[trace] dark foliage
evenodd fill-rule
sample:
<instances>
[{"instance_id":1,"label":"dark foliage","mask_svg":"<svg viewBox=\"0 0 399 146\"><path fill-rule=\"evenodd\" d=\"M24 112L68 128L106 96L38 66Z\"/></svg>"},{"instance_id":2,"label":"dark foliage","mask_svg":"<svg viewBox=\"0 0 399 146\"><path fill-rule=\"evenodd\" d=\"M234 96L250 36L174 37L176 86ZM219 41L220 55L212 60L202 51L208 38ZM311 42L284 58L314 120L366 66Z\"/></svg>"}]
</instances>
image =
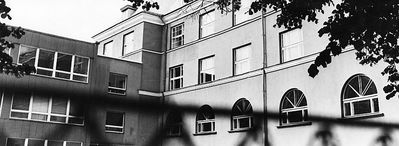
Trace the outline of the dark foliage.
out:
<instances>
[{"instance_id":1,"label":"dark foliage","mask_svg":"<svg viewBox=\"0 0 399 146\"><path fill-rule=\"evenodd\" d=\"M11 26L8 26L4 23L0 22L0 73L3 73L15 75L16 77L20 77L24 75L28 75L34 72L35 72L35 68L26 64L18 65L14 63L13 64L13 59L11 56L4 52L5 49L13 49L15 45L11 42L6 40L5 38L10 37L20 38L24 35L24 31L20 27L16 28ZM7 6L6 7L6 2L4 0L0 0L0 15L2 19L7 19L11 20L12 19L9 13L12 9Z\"/></svg>"},{"instance_id":2,"label":"dark foliage","mask_svg":"<svg viewBox=\"0 0 399 146\"><path fill-rule=\"evenodd\" d=\"M367 64L371 66L382 60L388 64L382 72L382 75L388 75L388 84L384 88L384 92L388 94L385 98L389 99L396 95L399 91L399 75L396 64L399 63L399 48L398 44L399 32L399 1L395 0L341 0L338 4L334 4L332 0L255 0L248 11L250 15L254 13L268 9L280 11L277 17L275 27L284 27L288 29L293 28L302 28L302 21L318 23L317 14L324 13L323 7L328 6L335 6L331 16L323 24L324 26L318 32L320 37L324 35L328 35L329 41L324 50L320 52L313 64L310 65L308 72L311 77L315 77L319 72L319 66L325 67L332 62L332 57L341 54L344 49L348 47L353 47L356 51L356 59L363 65ZM225 10L230 7L234 10L240 9L241 0L217 0L214 2L220 10ZM143 6L147 11L151 7L160 8L156 2L149 6ZM135 5L144 3L144 0L129 0ZM184 1L189 3L189 0Z\"/></svg>"}]
</instances>

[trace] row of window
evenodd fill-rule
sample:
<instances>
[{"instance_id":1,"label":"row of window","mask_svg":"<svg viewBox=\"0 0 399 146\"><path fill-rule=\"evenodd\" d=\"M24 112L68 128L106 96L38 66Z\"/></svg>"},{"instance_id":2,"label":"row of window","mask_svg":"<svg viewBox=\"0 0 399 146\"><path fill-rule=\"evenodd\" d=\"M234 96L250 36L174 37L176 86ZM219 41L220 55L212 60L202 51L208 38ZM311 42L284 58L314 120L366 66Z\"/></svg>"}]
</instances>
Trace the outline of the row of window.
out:
<instances>
[{"instance_id":1,"label":"row of window","mask_svg":"<svg viewBox=\"0 0 399 146\"><path fill-rule=\"evenodd\" d=\"M37 75L41 75L46 76L57 78L77 81L84 82L88 82L88 76L90 60L88 57L86 57L59 52L32 47L21 45L19 49L18 62L20 64L27 64L31 66L35 66L37 70Z\"/></svg>"},{"instance_id":2,"label":"row of window","mask_svg":"<svg viewBox=\"0 0 399 146\"><path fill-rule=\"evenodd\" d=\"M253 122L253 112L252 107L250 103L247 99L242 98L237 101L233 106L231 116L231 131L240 131L247 130L253 127L254 123ZM215 115L213 110L211 106L207 105L202 105L199 109L196 116L196 120L195 124L196 134L208 134L216 132L215 127ZM166 121L167 129L167 135L172 136L179 136L182 131L182 122L181 113L177 111L171 111L168 116Z\"/></svg>"},{"instance_id":3,"label":"row of window","mask_svg":"<svg viewBox=\"0 0 399 146\"><path fill-rule=\"evenodd\" d=\"M199 16L199 20L200 38L205 37L214 33L215 33L215 18L216 14L215 10L211 10L204 13ZM184 43L184 23L181 23L171 27L171 33L170 31L171 37L171 48L175 48L183 45ZM246 1L241 1L241 7L239 11L235 11L234 10L232 20L233 18L233 25L235 25L245 21L249 19L250 15L245 12L249 9L252 0L244 0Z\"/></svg>"},{"instance_id":4,"label":"row of window","mask_svg":"<svg viewBox=\"0 0 399 146\"><path fill-rule=\"evenodd\" d=\"M123 39L122 54L120 55L124 56L139 49L139 48L134 46L134 36L133 31L128 33L124 35L123 34ZM103 46L102 52L100 54L104 55L105 56L112 56L114 51L114 46L113 40L110 41L105 43Z\"/></svg>"},{"instance_id":5,"label":"row of window","mask_svg":"<svg viewBox=\"0 0 399 146\"><path fill-rule=\"evenodd\" d=\"M361 117L364 116L374 115L379 113L379 107L377 93L377 89L373 81L363 74L357 74L348 79L343 88L342 97L342 104L343 118ZM308 121L308 107L306 98L303 92L295 88L294 88L287 91L282 97L280 105L280 126L301 124ZM253 127L252 108L248 100L244 99L240 99L233 106L231 117L231 131L239 131L248 129ZM202 134L215 133L215 117L213 109L208 105L204 105L198 110L196 117L196 134ZM172 136L177 136L181 134L182 128L182 122L181 113L175 111L169 113L166 123L168 128L167 135Z\"/></svg>"},{"instance_id":6,"label":"row of window","mask_svg":"<svg viewBox=\"0 0 399 146\"><path fill-rule=\"evenodd\" d=\"M251 49L249 45L247 45L242 47L234 49L233 50L234 57L233 58L233 74L236 75L242 74L247 72L250 71L250 55ZM215 80L215 55L207 57L200 59L199 60L199 69L198 78L199 84L201 84L211 82ZM183 65L180 65L169 68L169 76L170 74L169 83L170 90L182 88L183 86Z\"/></svg>"},{"instance_id":7,"label":"row of window","mask_svg":"<svg viewBox=\"0 0 399 146\"><path fill-rule=\"evenodd\" d=\"M83 144L82 142L68 141L48 140L39 139L23 138L7 138L6 145L7 146L83 146Z\"/></svg>"}]
</instances>

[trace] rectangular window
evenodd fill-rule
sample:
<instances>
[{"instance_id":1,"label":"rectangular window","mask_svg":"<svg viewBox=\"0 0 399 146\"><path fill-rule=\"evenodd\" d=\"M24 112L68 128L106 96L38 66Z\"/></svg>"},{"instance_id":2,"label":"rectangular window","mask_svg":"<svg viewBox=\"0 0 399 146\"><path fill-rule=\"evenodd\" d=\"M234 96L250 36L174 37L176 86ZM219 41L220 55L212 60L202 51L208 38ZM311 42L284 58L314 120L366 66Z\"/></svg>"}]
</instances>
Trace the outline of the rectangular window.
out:
<instances>
[{"instance_id":1,"label":"rectangular window","mask_svg":"<svg viewBox=\"0 0 399 146\"><path fill-rule=\"evenodd\" d=\"M89 58L52 51L47 50L43 49L39 49L23 46L21 46L18 61L19 64L28 63L29 65L36 66L37 70L36 74L44 76L48 76L51 77L71 80L83 82L88 82L88 77L89 65L90 61Z\"/></svg>"},{"instance_id":2,"label":"rectangular window","mask_svg":"<svg viewBox=\"0 0 399 146\"><path fill-rule=\"evenodd\" d=\"M212 11L208 11L208 12L201 15L200 16L200 36L201 38L209 35L214 33L216 31L214 30L215 24L215 12L213 9Z\"/></svg>"},{"instance_id":3,"label":"rectangular window","mask_svg":"<svg viewBox=\"0 0 399 146\"><path fill-rule=\"evenodd\" d=\"M199 68L199 81L200 85L202 83L210 82L215 80L214 62L214 56L206 58L200 60L199 63L200 67Z\"/></svg>"},{"instance_id":4,"label":"rectangular window","mask_svg":"<svg viewBox=\"0 0 399 146\"><path fill-rule=\"evenodd\" d=\"M280 38L282 58L282 62L285 62L299 58L304 56L303 43L302 29L294 29L280 34Z\"/></svg>"},{"instance_id":5,"label":"rectangular window","mask_svg":"<svg viewBox=\"0 0 399 146\"><path fill-rule=\"evenodd\" d=\"M182 24L179 24L171 28L171 48L173 48L181 46L184 44L184 23L180 23Z\"/></svg>"},{"instance_id":6,"label":"rectangular window","mask_svg":"<svg viewBox=\"0 0 399 146\"><path fill-rule=\"evenodd\" d=\"M133 32L131 32L129 33L124 35L123 38L123 47L122 56L123 56L136 50L138 49L136 48L134 48L134 43Z\"/></svg>"},{"instance_id":7,"label":"rectangular window","mask_svg":"<svg viewBox=\"0 0 399 146\"><path fill-rule=\"evenodd\" d=\"M109 78L108 94L109 93L119 94L122 95L126 95L126 75L118 74L114 73L110 73Z\"/></svg>"},{"instance_id":8,"label":"rectangular window","mask_svg":"<svg viewBox=\"0 0 399 146\"><path fill-rule=\"evenodd\" d=\"M60 141L48 140L40 139L22 138L7 138L6 145L7 146L83 146L83 144L82 142L68 141Z\"/></svg>"},{"instance_id":9,"label":"rectangular window","mask_svg":"<svg viewBox=\"0 0 399 146\"><path fill-rule=\"evenodd\" d=\"M240 48L234 49L234 75L238 75L250 71L250 53L251 49L249 45Z\"/></svg>"},{"instance_id":10,"label":"rectangular window","mask_svg":"<svg viewBox=\"0 0 399 146\"><path fill-rule=\"evenodd\" d=\"M35 139L28 139L28 143L27 146L44 146L45 142L45 140Z\"/></svg>"},{"instance_id":11,"label":"rectangular window","mask_svg":"<svg viewBox=\"0 0 399 146\"><path fill-rule=\"evenodd\" d=\"M207 120L203 120L197 121L197 133L205 133L214 132L215 130L215 121L213 118L212 120L208 119Z\"/></svg>"},{"instance_id":12,"label":"rectangular window","mask_svg":"<svg viewBox=\"0 0 399 146\"><path fill-rule=\"evenodd\" d=\"M233 18L234 16L233 20L235 26L236 25L250 19L251 16L248 14L248 10L249 10L251 5L253 1L254 0L241 0L241 6L239 10L237 12L237 10L232 13L234 13Z\"/></svg>"},{"instance_id":13,"label":"rectangular window","mask_svg":"<svg viewBox=\"0 0 399 146\"><path fill-rule=\"evenodd\" d=\"M252 116L242 115L240 116L233 116L233 130L242 130L252 128L253 125L252 120Z\"/></svg>"},{"instance_id":14,"label":"rectangular window","mask_svg":"<svg viewBox=\"0 0 399 146\"><path fill-rule=\"evenodd\" d=\"M21 138L7 138L7 143L6 141L7 145L8 146L25 146L25 139Z\"/></svg>"},{"instance_id":15,"label":"rectangular window","mask_svg":"<svg viewBox=\"0 0 399 146\"><path fill-rule=\"evenodd\" d=\"M106 132L110 132L123 133L124 125L124 113L111 112L107 112L106 115L106 119L105 130Z\"/></svg>"},{"instance_id":16,"label":"rectangular window","mask_svg":"<svg viewBox=\"0 0 399 146\"><path fill-rule=\"evenodd\" d=\"M77 103L72 100L68 98L62 97L53 97L45 95L38 94L22 93L15 93L13 97L11 109L11 118L25 119L40 121L59 123L67 123L72 124L83 125L83 112L82 105Z\"/></svg>"},{"instance_id":17,"label":"rectangular window","mask_svg":"<svg viewBox=\"0 0 399 146\"><path fill-rule=\"evenodd\" d=\"M182 88L183 86L183 65L178 65L180 66L172 67L169 69L170 81L169 87L170 85L170 90Z\"/></svg>"},{"instance_id":18,"label":"rectangular window","mask_svg":"<svg viewBox=\"0 0 399 146\"><path fill-rule=\"evenodd\" d=\"M105 43L103 47L103 50L102 55L107 56L112 56L113 41L112 41Z\"/></svg>"}]
</instances>

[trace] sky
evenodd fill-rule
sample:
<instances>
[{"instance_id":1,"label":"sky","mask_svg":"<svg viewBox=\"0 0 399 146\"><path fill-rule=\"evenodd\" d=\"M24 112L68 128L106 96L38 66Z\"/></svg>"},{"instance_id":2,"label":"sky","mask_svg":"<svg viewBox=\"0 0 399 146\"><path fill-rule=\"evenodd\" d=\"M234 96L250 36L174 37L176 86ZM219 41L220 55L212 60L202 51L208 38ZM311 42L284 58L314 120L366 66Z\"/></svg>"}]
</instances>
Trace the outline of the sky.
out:
<instances>
[{"instance_id":1,"label":"sky","mask_svg":"<svg viewBox=\"0 0 399 146\"><path fill-rule=\"evenodd\" d=\"M61 36L85 41L94 42L94 41L91 37L96 34L118 22L121 21L122 14L120 8L130 3L125 0L6 0L6 5L11 8L10 14L13 20L9 21L4 21L7 25L20 26L25 28ZM169 6L168 2L176 0L157 0L160 5L161 9L155 12L160 13L168 12Z\"/></svg>"}]
</instances>

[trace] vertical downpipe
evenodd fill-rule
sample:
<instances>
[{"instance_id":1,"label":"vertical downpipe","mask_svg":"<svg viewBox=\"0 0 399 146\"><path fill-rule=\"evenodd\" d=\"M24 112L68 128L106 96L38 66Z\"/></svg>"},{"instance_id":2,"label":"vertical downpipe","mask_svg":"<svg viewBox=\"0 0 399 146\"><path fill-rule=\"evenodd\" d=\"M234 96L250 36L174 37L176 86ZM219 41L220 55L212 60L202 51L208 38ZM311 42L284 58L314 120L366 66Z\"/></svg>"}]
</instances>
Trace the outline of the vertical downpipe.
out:
<instances>
[{"instance_id":1,"label":"vertical downpipe","mask_svg":"<svg viewBox=\"0 0 399 146\"><path fill-rule=\"evenodd\" d=\"M269 145L268 128L268 120L267 101L267 80L266 75L267 75L265 70L267 67L267 47L266 26L267 22L266 21L266 9L264 8L262 8L262 13L261 17L262 25L262 29L263 55L263 66L262 70L263 74L263 100L264 104L263 109L264 116L263 114L264 130L263 128L264 134L264 145L267 146Z\"/></svg>"}]
</instances>

